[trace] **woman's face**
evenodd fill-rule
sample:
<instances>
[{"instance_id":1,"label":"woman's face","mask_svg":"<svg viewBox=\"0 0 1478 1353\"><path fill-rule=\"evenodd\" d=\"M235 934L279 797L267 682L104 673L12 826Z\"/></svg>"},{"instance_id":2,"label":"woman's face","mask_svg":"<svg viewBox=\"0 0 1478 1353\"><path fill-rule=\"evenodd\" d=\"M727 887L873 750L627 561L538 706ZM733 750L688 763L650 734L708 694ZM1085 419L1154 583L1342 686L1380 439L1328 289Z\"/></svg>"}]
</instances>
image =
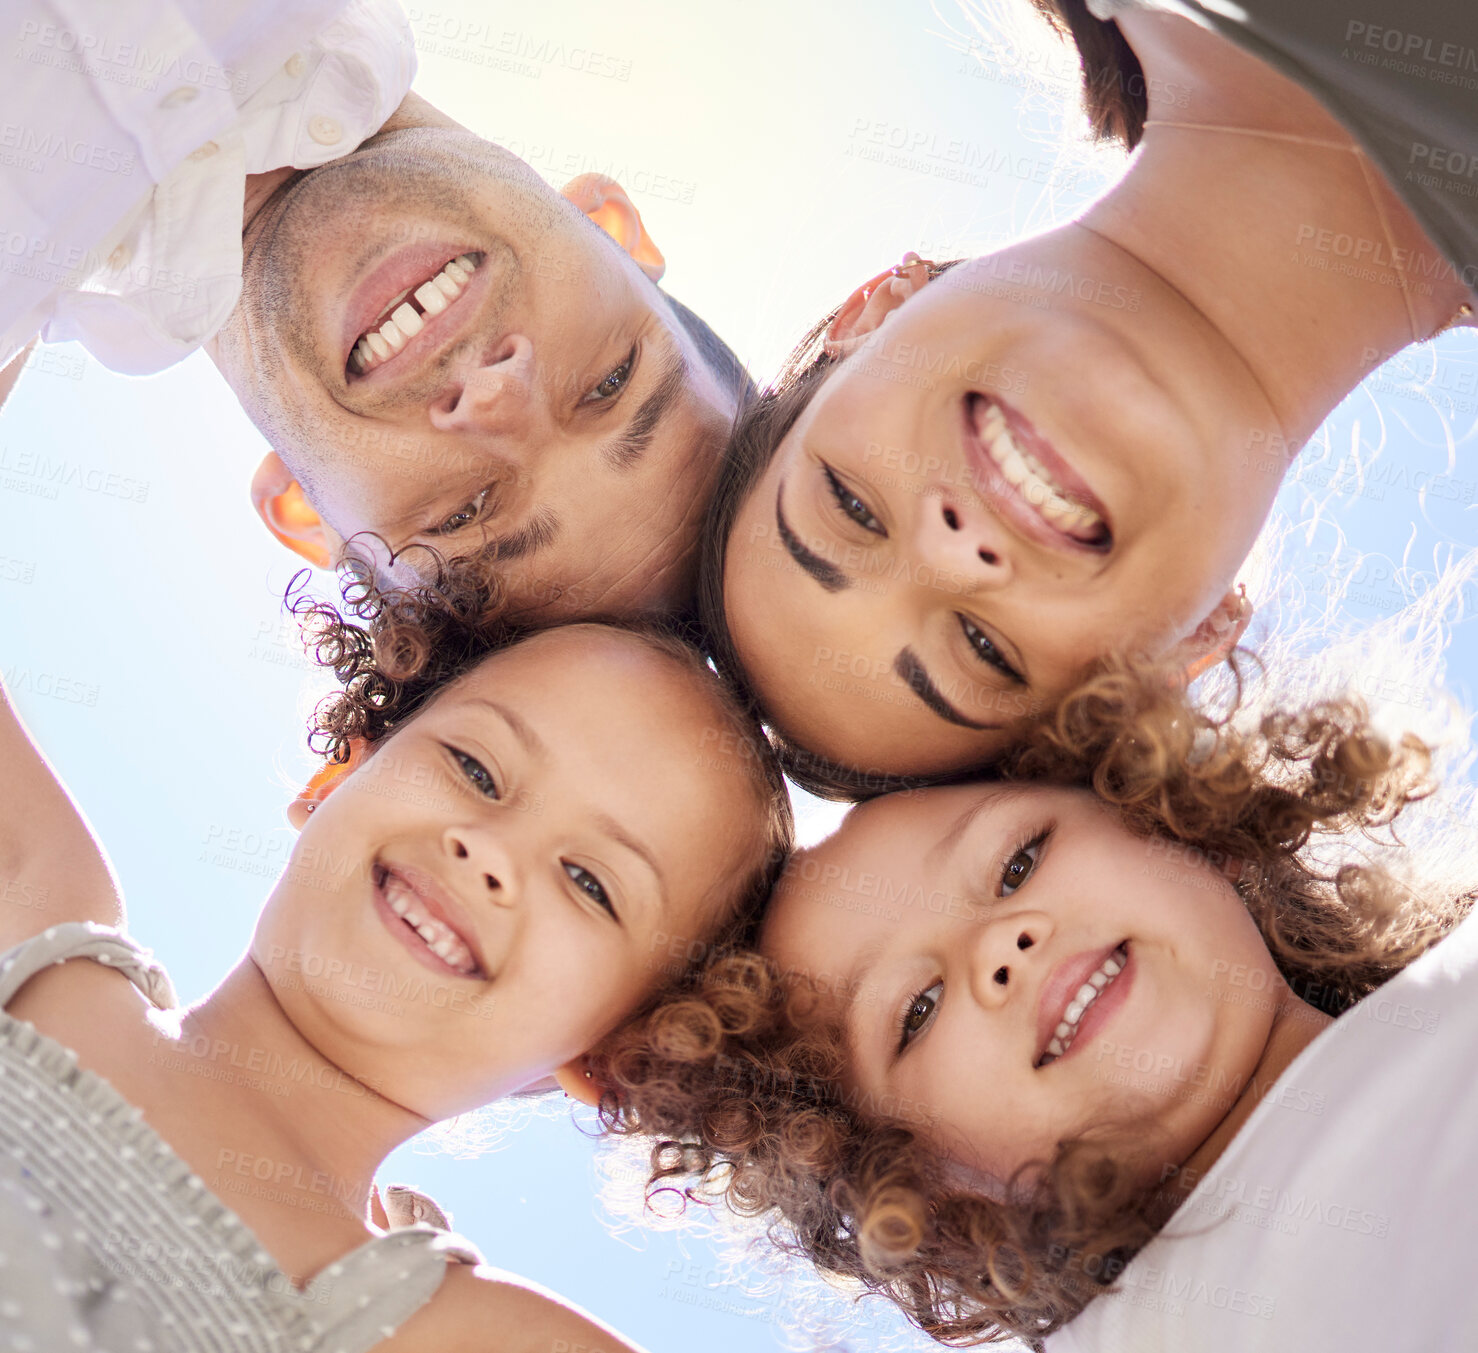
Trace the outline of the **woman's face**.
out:
<instances>
[{"instance_id":1,"label":"woman's face","mask_svg":"<svg viewBox=\"0 0 1478 1353\"><path fill-rule=\"evenodd\" d=\"M490 658L436 699L345 779L311 815L258 926L251 953L292 1022L327 1059L407 1108L437 1120L527 1085L588 1050L630 1013L671 966L720 925L760 837L760 808L742 757L715 754L727 724L707 683L629 634L593 626L571 626L535 636Z\"/></svg>"},{"instance_id":2,"label":"woman's face","mask_svg":"<svg viewBox=\"0 0 1478 1353\"><path fill-rule=\"evenodd\" d=\"M953 269L908 298L832 372L784 440L735 520L728 544L723 603L737 651L776 725L804 747L843 764L878 773L932 773L975 765L999 750L1011 720L1036 712L1070 688L1093 659L1114 651L1212 647L1215 615L1266 516L1286 463L1274 415L1261 390L1225 341L1155 274L1087 229L1071 226Z\"/></svg>"},{"instance_id":3,"label":"woman's face","mask_svg":"<svg viewBox=\"0 0 1478 1353\"><path fill-rule=\"evenodd\" d=\"M1144 1173L1185 1160L1229 1111L1255 1069L1269 1037L1280 979L1248 911L1222 873L1178 844L1132 837L1091 793L1053 788L973 784L884 797L853 810L837 834L790 865L767 914L761 945L768 957L819 992L821 1017L839 1019L845 1032L847 1094L867 1116L902 1120L991 1192L1021 1165L1052 1158L1057 1142L1091 1132L1115 1131L1145 1145Z\"/></svg>"}]
</instances>

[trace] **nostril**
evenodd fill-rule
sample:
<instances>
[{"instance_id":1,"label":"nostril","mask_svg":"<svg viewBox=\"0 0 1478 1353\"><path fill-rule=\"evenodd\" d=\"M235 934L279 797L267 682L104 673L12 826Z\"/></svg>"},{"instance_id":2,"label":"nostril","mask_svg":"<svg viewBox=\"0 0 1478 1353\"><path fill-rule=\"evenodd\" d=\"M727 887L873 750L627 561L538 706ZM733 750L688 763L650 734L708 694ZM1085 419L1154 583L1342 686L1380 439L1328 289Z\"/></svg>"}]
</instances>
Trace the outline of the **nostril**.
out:
<instances>
[{"instance_id":1,"label":"nostril","mask_svg":"<svg viewBox=\"0 0 1478 1353\"><path fill-rule=\"evenodd\" d=\"M1018 950L1025 950L1030 948L1034 943L1031 937L1027 934L1023 932L1018 938L1017 943Z\"/></svg>"},{"instance_id":2,"label":"nostril","mask_svg":"<svg viewBox=\"0 0 1478 1353\"><path fill-rule=\"evenodd\" d=\"M498 879L489 873L484 875L485 882L489 890L496 890L500 889L501 885Z\"/></svg>"},{"instance_id":3,"label":"nostril","mask_svg":"<svg viewBox=\"0 0 1478 1353\"><path fill-rule=\"evenodd\" d=\"M1003 965L996 970L993 975L993 981L1000 985L1007 985L1009 981L1009 971L1007 967Z\"/></svg>"},{"instance_id":4,"label":"nostril","mask_svg":"<svg viewBox=\"0 0 1478 1353\"><path fill-rule=\"evenodd\" d=\"M958 516L952 508L946 507L943 510L943 517L948 527L952 530L958 531L960 527Z\"/></svg>"},{"instance_id":5,"label":"nostril","mask_svg":"<svg viewBox=\"0 0 1478 1353\"><path fill-rule=\"evenodd\" d=\"M453 842L455 856L459 859L466 859L468 856L468 852L464 844L458 841Z\"/></svg>"},{"instance_id":6,"label":"nostril","mask_svg":"<svg viewBox=\"0 0 1478 1353\"><path fill-rule=\"evenodd\" d=\"M994 552L984 548L978 549L978 555L981 560L988 565L993 566L999 564L999 558Z\"/></svg>"}]
</instances>

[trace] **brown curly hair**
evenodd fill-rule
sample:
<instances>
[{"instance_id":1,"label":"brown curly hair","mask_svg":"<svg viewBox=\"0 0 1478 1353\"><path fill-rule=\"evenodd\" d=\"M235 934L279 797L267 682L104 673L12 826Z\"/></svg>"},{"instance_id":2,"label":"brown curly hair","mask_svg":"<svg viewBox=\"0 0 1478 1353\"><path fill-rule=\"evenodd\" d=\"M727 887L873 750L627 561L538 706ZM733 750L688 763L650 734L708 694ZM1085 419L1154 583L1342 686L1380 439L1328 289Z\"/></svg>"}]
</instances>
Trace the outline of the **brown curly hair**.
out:
<instances>
[{"instance_id":1,"label":"brown curly hair","mask_svg":"<svg viewBox=\"0 0 1478 1353\"><path fill-rule=\"evenodd\" d=\"M538 632L538 628L511 620L476 568L444 564L438 557L435 577L420 588L381 588L365 568L344 577L338 606L306 593L307 573L297 575L288 588L287 605L298 621L305 646L316 664L333 671L341 688L320 700L310 718L309 744L332 764L346 763L357 745L372 751L422 710L441 692L488 657ZM750 929L793 845L793 814L782 772L762 729L729 684L713 672L701 651L674 624L598 616L577 621L627 632L694 675L711 691L728 726L729 761L745 773L760 809L761 822L749 872L732 888L739 900L717 943L729 944Z\"/></svg>"},{"instance_id":2,"label":"brown curly hair","mask_svg":"<svg viewBox=\"0 0 1478 1353\"><path fill-rule=\"evenodd\" d=\"M1164 1220L1163 1198L1135 1185L1107 1142L1063 1141L1023 1203L991 1200L961 1189L907 1121L881 1115L843 1090L840 1038L807 1018L808 994L751 949L714 955L683 993L607 1041L596 1072L606 1086L602 1124L610 1132L654 1135L647 1202L666 1192L769 1219L771 1236L781 1247L896 1303L913 1323L942 1343L964 1345L1018 1338L1036 1346L1108 1287ZM1433 789L1428 746L1410 735L1392 746L1374 731L1363 703L1348 697L1263 716L1254 731L1239 731L1232 714L1199 711L1164 674L1126 661L1086 682L1009 754L1001 778L1092 789L1135 834L1186 843L1214 863L1241 862L1238 889L1294 995L1335 1015L1380 985L1457 924L1473 896L1413 890L1374 864L1319 862L1321 843L1386 842L1401 810Z\"/></svg>"}]
</instances>

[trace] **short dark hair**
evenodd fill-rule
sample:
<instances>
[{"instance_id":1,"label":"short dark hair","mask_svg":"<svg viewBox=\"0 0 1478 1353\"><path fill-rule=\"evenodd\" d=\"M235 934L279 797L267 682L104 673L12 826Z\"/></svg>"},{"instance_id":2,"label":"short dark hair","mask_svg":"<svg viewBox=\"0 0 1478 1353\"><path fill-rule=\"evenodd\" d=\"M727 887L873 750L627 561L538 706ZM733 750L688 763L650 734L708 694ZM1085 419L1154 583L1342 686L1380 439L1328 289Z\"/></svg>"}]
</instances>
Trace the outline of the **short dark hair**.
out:
<instances>
[{"instance_id":1,"label":"short dark hair","mask_svg":"<svg viewBox=\"0 0 1478 1353\"><path fill-rule=\"evenodd\" d=\"M733 398L737 409L742 410L756 397L756 387L746 367L736 354L700 316L664 291L663 295L679 321L698 349L705 363L718 380L722 389Z\"/></svg>"}]
</instances>

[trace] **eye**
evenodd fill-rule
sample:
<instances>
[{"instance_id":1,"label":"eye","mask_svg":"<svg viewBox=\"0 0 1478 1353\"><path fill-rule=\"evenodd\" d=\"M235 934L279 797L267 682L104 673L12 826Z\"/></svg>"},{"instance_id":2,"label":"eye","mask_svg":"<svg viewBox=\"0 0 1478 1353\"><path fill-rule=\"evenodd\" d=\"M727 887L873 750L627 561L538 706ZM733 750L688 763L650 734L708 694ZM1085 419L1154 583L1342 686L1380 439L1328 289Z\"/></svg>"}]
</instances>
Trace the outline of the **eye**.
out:
<instances>
[{"instance_id":1,"label":"eye","mask_svg":"<svg viewBox=\"0 0 1478 1353\"><path fill-rule=\"evenodd\" d=\"M578 889L583 892L614 918L618 919L615 909L604 887L592 873L581 866L565 861L562 867Z\"/></svg>"},{"instance_id":2,"label":"eye","mask_svg":"<svg viewBox=\"0 0 1478 1353\"><path fill-rule=\"evenodd\" d=\"M918 1035L927 1028L938 1006L943 990L943 981L938 981L926 989L915 994L903 1011L899 1024L900 1032L899 1052L905 1050Z\"/></svg>"},{"instance_id":3,"label":"eye","mask_svg":"<svg viewBox=\"0 0 1478 1353\"><path fill-rule=\"evenodd\" d=\"M478 792L495 801L502 797L495 778L489 770L473 757L454 748L447 748L467 780Z\"/></svg>"},{"instance_id":4,"label":"eye","mask_svg":"<svg viewBox=\"0 0 1478 1353\"><path fill-rule=\"evenodd\" d=\"M436 525L427 529L425 535L440 536L455 533L476 522L483 516L492 488L485 488L481 493Z\"/></svg>"},{"instance_id":5,"label":"eye","mask_svg":"<svg viewBox=\"0 0 1478 1353\"><path fill-rule=\"evenodd\" d=\"M1024 885L1035 866L1045 838L1039 838L1018 848L1007 860L1003 869L1000 882L1000 895L1005 898Z\"/></svg>"},{"instance_id":6,"label":"eye","mask_svg":"<svg viewBox=\"0 0 1478 1353\"><path fill-rule=\"evenodd\" d=\"M608 402L619 396L630 382L637 362L637 347L633 346L631 351L623 362L611 371L586 394L583 402L588 403Z\"/></svg>"},{"instance_id":7,"label":"eye","mask_svg":"<svg viewBox=\"0 0 1478 1353\"><path fill-rule=\"evenodd\" d=\"M994 642L976 625L964 616L957 616L966 640L977 657L1018 684L1025 684L1022 678L1004 657Z\"/></svg>"},{"instance_id":8,"label":"eye","mask_svg":"<svg viewBox=\"0 0 1478 1353\"><path fill-rule=\"evenodd\" d=\"M855 523L871 533L886 537L886 530L862 500L842 483L828 466L823 465L822 469L831 492L843 514Z\"/></svg>"}]
</instances>

